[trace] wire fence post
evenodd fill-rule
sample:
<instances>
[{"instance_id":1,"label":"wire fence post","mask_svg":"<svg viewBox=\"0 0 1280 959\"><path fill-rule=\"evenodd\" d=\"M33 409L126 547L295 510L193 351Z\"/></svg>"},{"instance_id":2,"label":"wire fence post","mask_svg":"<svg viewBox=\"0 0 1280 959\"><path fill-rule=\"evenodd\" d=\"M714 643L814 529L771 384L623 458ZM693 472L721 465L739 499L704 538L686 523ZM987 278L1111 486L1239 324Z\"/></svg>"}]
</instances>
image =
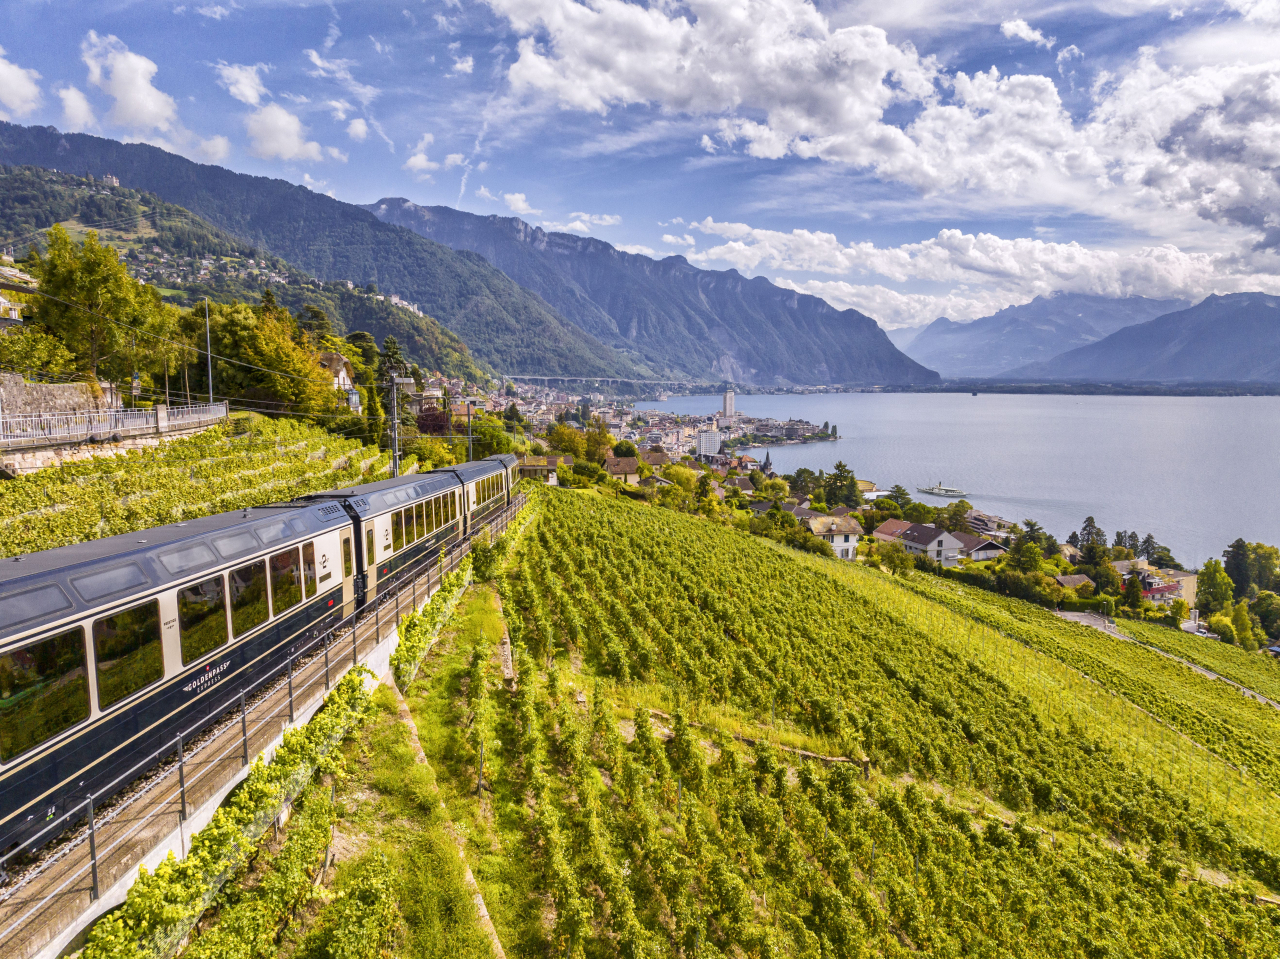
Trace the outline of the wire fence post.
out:
<instances>
[{"instance_id":1,"label":"wire fence post","mask_svg":"<svg viewBox=\"0 0 1280 959\"><path fill-rule=\"evenodd\" d=\"M356 624L353 623L352 632L352 663L353 667L358 665L358 657L357 634Z\"/></svg>"},{"instance_id":2,"label":"wire fence post","mask_svg":"<svg viewBox=\"0 0 1280 959\"><path fill-rule=\"evenodd\" d=\"M243 757L243 765L248 765L249 761L249 754L247 732L247 715L245 694L242 688L240 695Z\"/></svg>"},{"instance_id":3,"label":"wire fence post","mask_svg":"<svg viewBox=\"0 0 1280 959\"><path fill-rule=\"evenodd\" d=\"M329 645L329 638L331 637L326 636L324 648L325 682L325 690L328 691L330 687Z\"/></svg>"},{"instance_id":4,"label":"wire fence post","mask_svg":"<svg viewBox=\"0 0 1280 959\"><path fill-rule=\"evenodd\" d=\"M185 766L182 734L178 734L177 741L179 764L180 798L181 804L180 818L185 821L187 808L187 803L185 783Z\"/></svg>"},{"instance_id":5,"label":"wire fence post","mask_svg":"<svg viewBox=\"0 0 1280 959\"><path fill-rule=\"evenodd\" d=\"M295 722L293 682L293 653L288 656L288 684L289 706L289 720L291 724Z\"/></svg>"},{"instance_id":6,"label":"wire fence post","mask_svg":"<svg viewBox=\"0 0 1280 959\"><path fill-rule=\"evenodd\" d=\"M93 797L92 795L87 799L91 862L92 884L92 900L96 901L100 896L98 865L96 849L96 834Z\"/></svg>"}]
</instances>

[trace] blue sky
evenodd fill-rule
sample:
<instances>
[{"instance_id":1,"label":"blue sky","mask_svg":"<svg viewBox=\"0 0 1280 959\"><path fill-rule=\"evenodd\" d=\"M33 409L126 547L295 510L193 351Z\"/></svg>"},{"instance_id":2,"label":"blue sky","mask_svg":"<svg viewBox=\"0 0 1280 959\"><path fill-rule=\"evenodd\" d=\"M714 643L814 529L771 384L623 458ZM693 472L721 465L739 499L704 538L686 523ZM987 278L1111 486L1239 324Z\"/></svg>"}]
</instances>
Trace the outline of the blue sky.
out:
<instances>
[{"instance_id":1,"label":"blue sky","mask_svg":"<svg viewBox=\"0 0 1280 959\"><path fill-rule=\"evenodd\" d=\"M1203 5L1125 0L1107 3L814 3L809 0L484 0L369 2L79 2L5 0L0 63L0 116L150 143L240 171L285 178L355 203L400 196L592 235L636 252L682 255L711 270L732 267L866 311L887 326L919 325L941 315L969 319L1053 291L1198 298L1208 293L1280 287L1280 0L1237 0Z\"/></svg>"}]
</instances>

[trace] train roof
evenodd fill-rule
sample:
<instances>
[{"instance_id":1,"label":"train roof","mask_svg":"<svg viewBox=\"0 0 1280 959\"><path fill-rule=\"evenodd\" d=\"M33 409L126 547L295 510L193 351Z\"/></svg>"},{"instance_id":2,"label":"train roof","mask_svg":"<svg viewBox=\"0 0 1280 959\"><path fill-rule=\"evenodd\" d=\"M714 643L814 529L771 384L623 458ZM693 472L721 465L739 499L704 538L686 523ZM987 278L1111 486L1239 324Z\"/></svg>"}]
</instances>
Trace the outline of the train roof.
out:
<instances>
[{"instance_id":1,"label":"train roof","mask_svg":"<svg viewBox=\"0 0 1280 959\"><path fill-rule=\"evenodd\" d=\"M298 503L343 501L360 516L377 515L407 503L432 496L457 486L460 480L449 471L438 470L419 473L415 473L379 481L310 494L299 498Z\"/></svg>"},{"instance_id":2,"label":"train roof","mask_svg":"<svg viewBox=\"0 0 1280 959\"><path fill-rule=\"evenodd\" d=\"M330 503L308 503L257 507L218 514L0 560L0 639L44 621L62 618L76 611L89 611L131 593L143 593L190 577L204 569L217 566L280 543L318 534L350 522L340 506Z\"/></svg>"}]
</instances>

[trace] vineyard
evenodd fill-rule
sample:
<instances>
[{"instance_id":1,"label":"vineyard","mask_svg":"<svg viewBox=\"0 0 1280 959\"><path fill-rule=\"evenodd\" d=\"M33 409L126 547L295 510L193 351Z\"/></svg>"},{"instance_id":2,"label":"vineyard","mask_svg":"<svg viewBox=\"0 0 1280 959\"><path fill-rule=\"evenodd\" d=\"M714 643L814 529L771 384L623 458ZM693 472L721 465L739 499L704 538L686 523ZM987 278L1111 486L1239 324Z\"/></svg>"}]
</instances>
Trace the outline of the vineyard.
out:
<instances>
[{"instance_id":1,"label":"vineyard","mask_svg":"<svg viewBox=\"0 0 1280 959\"><path fill-rule=\"evenodd\" d=\"M1224 686L1220 701L1188 681L1189 669L1136 646L1054 619L1039 621L1028 606L944 584L940 589L798 554L699 519L595 495L550 493L499 583L520 677L513 693L504 687L486 630L445 669L417 679L410 701L453 701L453 710L414 711L420 726L458 722L447 736L458 803L478 792L476 851L528 865L492 872L494 922L515 940L548 956L877 955L929 950L944 955L1272 955L1280 938L1280 911L1254 898L1280 883L1265 816L1274 796L1266 779L1231 769L1196 739L1216 731L1202 712L1223 710L1223 736L1241 734L1263 717L1229 710L1249 702ZM477 789L482 743L485 787ZM1263 725L1256 746L1268 756Z\"/></svg>"},{"instance_id":2,"label":"vineyard","mask_svg":"<svg viewBox=\"0 0 1280 959\"><path fill-rule=\"evenodd\" d=\"M298 495L372 480L389 468L389 454L309 425L254 416L146 450L70 463L0 484L0 556L15 555L153 527L196 517L288 500Z\"/></svg>"}]
</instances>

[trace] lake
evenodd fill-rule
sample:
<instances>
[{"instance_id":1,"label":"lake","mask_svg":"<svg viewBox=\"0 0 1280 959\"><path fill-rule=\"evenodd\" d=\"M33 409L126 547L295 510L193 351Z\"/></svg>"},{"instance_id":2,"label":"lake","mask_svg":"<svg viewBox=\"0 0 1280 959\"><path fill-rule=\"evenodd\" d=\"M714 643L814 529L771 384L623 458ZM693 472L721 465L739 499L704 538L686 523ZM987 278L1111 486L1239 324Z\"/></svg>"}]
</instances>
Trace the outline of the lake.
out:
<instances>
[{"instance_id":1,"label":"lake","mask_svg":"<svg viewBox=\"0 0 1280 959\"><path fill-rule=\"evenodd\" d=\"M1118 528L1152 534L1189 568L1219 555L1236 537L1280 545L1280 397L1159 397L979 394L852 393L820 395L737 395L735 408L746 415L834 423L841 434L837 441L768 447L774 467L780 475L802 467L829 470L839 459L883 490L899 482L922 501L939 506L948 500L917 493L915 488L938 483L967 491L966 497L976 508L1013 520L1034 519L1062 541L1091 514L1111 538ZM721 396L676 396L665 402L643 401L640 407L703 415L720 409Z\"/></svg>"}]
</instances>

